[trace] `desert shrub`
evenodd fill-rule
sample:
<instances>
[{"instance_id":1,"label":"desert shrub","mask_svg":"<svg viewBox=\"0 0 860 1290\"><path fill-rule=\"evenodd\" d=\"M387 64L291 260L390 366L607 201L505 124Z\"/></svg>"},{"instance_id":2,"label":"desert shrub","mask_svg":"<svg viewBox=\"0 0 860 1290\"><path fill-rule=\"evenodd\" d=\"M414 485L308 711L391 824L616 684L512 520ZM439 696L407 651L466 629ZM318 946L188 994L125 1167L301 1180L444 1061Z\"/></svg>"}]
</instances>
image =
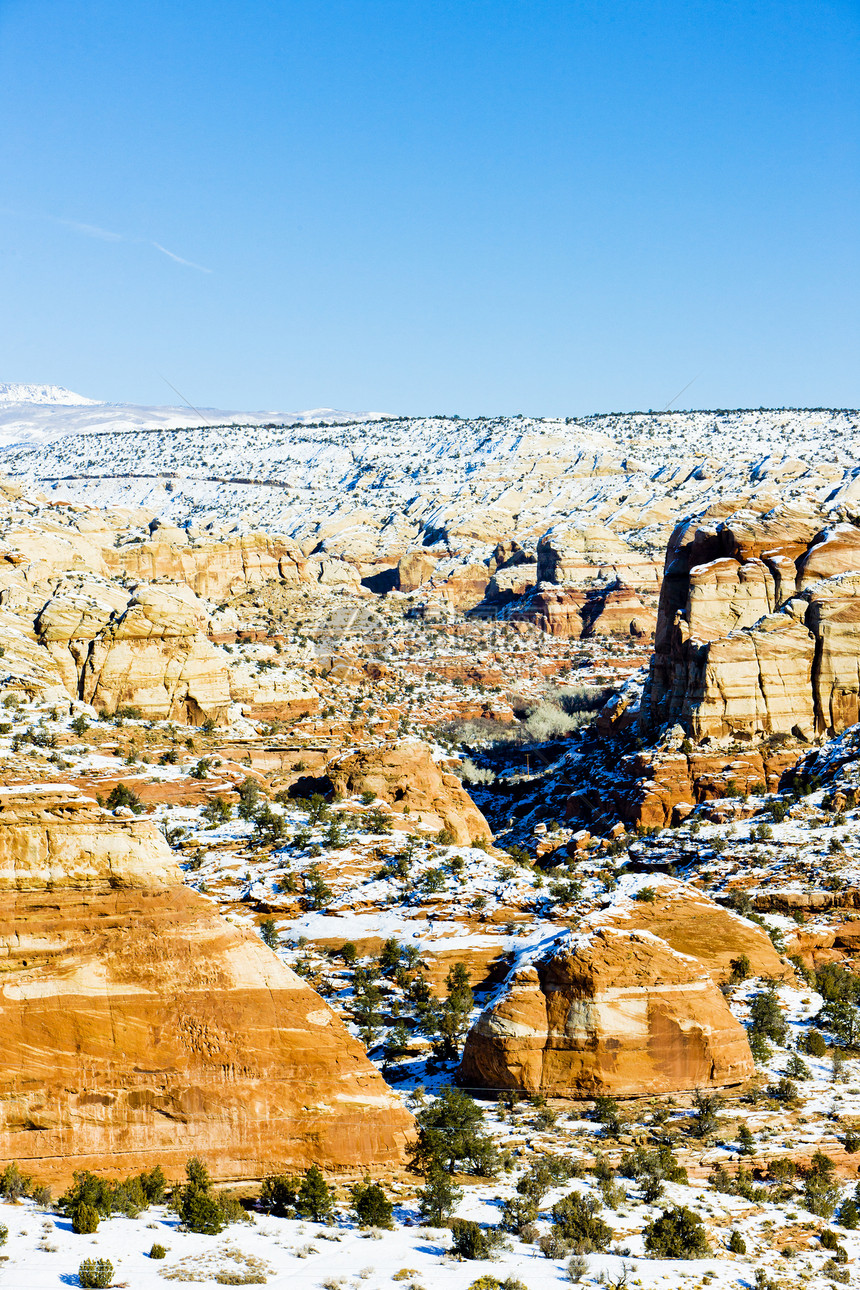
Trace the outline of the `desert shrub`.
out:
<instances>
[{"instance_id":1,"label":"desert shrub","mask_svg":"<svg viewBox=\"0 0 860 1290\"><path fill-rule=\"evenodd\" d=\"M160 1260L166 1258L167 1251L165 1247L158 1243L153 1243L150 1249L148 1257L152 1259Z\"/></svg>"},{"instance_id":2,"label":"desert shrub","mask_svg":"<svg viewBox=\"0 0 860 1290\"><path fill-rule=\"evenodd\" d=\"M393 1205L380 1185L372 1181L368 1175L362 1183L357 1183L351 1190L351 1196L354 1213L361 1228L373 1227L393 1230Z\"/></svg>"},{"instance_id":3,"label":"desert shrub","mask_svg":"<svg viewBox=\"0 0 860 1290\"><path fill-rule=\"evenodd\" d=\"M595 1100L590 1113L590 1118L595 1121L604 1125L608 1136L617 1136L621 1127L621 1121L619 1104L615 1098L608 1096L598 1096Z\"/></svg>"},{"instance_id":4,"label":"desert shrub","mask_svg":"<svg viewBox=\"0 0 860 1290\"><path fill-rule=\"evenodd\" d=\"M641 1184L643 1199L650 1204L662 1194L664 1181L686 1183L688 1179L687 1171L677 1160L669 1144L663 1143L652 1151L640 1146L629 1152L625 1152L620 1161L619 1172L624 1176L632 1179Z\"/></svg>"},{"instance_id":5,"label":"desert shrub","mask_svg":"<svg viewBox=\"0 0 860 1290\"><path fill-rule=\"evenodd\" d=\"M736 1228L731 1234L728 1243L728 1248L731 1253L742 1255L747 1253L747 1245L745 1240L739 1231Z\"/></svg>"},{"instance_id":6,"label":"desert shrub","mask_svg":"<svg viewBox=\"0 0 860 1290\"><path fill-rule=\"evenodd\" d=\"M768 1097L789 1107L797 1106L801 1102L796 1084L786 1076L782 1076L775 1084L768 1085L767 1090Z\"/></svg>"},{"instance_id":7,"label":"desert shrub","mask_svg":"<svg viewBox=\"0 0 860 1290\"><path fill-rule=\"evenodd\" d=\"M0 1224L0 1247L4 1246L8 1239L8 1227L4 1224Z\"/></svg>"},{"instance_id":8,"label":"desert shrub","mask_svg":"<svg viewBox=\"0 0 860 1290\"><path fill-rule=\"evenodd\" d=\"M452 1252L462 1258L471 1260L493 1258L504 1241L503 1233L495 1228L483 1228L476 1222L464 1219L453 1219L451 1223L452 1239Z\"/></svg>"},{"instance_id":9,"label":"desert shrub","mask_svg":"<svg viewBox=\"0 0 860 1290\"><path fill-rule=\"evenodd\" d=\"M525 1284L516 1278L508 1277L502 1280L490 1274L482 1274L469 1286L467 1290L527 1290Z\"/></svg>"},{"instance_id":10,"label":"desert shrub","mask_svg":"<svg viewBox=\"0 0 860 1290\"><path fill-rule=\"evenodd\" d=\"M656 899L656 892L654 888L645 886L634 894L634 899L639 902L648 903L655 903Z\"/></svg>"},{"instance_id":11,"label":"desert shrub","mask_svg":"<svg viewBox=\"0 0 860 1290\"><path fill-rule=\"evenodd\" d=\"M79 1284L87 1290L103 1290L110 1285L113 1278L114 1268L110 1260L100 1259L87 1259L80 1262L78 1274Z\"/></svg>"},{"instance_id":12,"label":"desert shrub","mask_svg":"<svg viewBox=\"0 0 860 1290\"><path fill-rule=\"evenodd\" d=\"M746 954L743 954L731 960L730 965L731 969L730 980L731 984L738 984L749 978L752 974L752 965L749 958Z\"/></svg>"},{"instance_id":13,"label":"desert shrub","mask_svg":"<svg viewBox=\"0 0 860 1290\"><path fill-rule=\"evenodd\" d=\"M566 1276L569 1281L574 1284L582 1281L588 1273L588 1261L584 1256L575 1254L570 1257L566 1266L565 1271Z\"/></svg>"},{"instance_id":14,"label":"desert shrub","mask_svg":"<svg viewBox=\"0 0 860 1290\"><path fill-rule=\"evenodd\" d=\"M553 1233L567 1243L574 1253L583 1254L606 1251L613 1236L611 1227L598 1215L599 1204L593 1197L575 1192L563 1198L552 1207Z\"/></svg>"},{"instance_id":15,"label":"desert shrub","mask_svg":"<svg viewBox=\"0 0 860 1290\"><path fill-rule=\"evenodd\" d=\"M521 1235L525 1229L530 1229L537 1219L539 1214L539 1205L531 1196L520 1196L506 1200L502 1209L501 1226L506 1231Z\"/></svg>"},{"instance_id":16,"label":"desert shrub","mask_svg":"<svg viewBox=\"0 0 860 1290\"><path fill-rule=\"evenodd\" d=\"M97 1231L99 1224L99 1211L94 1207L82 1202L71 1210L72 1231L78 1234L91 1234Z\"/></svg>"},{"instance_id":17,"label":"desert shrub","mask_svg":"<svg viewBox=\"0 0 860 1290\"><path fill-rule=\"evenodd\" d=\"M710 1252L704 1226L700 1217L685 1206L679 1206L665 1211L644 1229L645 1248L653 1257L674 1259L681 1258L688 1259L704 1257Z\"/></svg>"},{"instance_id":18,"label":"desert shrub","mask_svg":"<svg viewBox=\"0 0 860 1290\"><path fill-rule=\"evenodd\" d=\"M300 1179L289 1175L269 1175L264 1178L261 1186L260 1201L263 1208L274 1215L280 1217L291 1217L297 1206Z\"/></svg>"},{"instance_id":19,"label":"desert shrub","mask_svg":"<svg viewBox=\"0 0 860 1290\"><path fill-rule=\"evenodd\" d=\"M829 1220L835 1211L840 1199L840 1187L835 1175L835 1165L832 1159L819 1150L814 1153L811 1164L804 1179L804 1203L807 1209L818 1217Z\"/></svg>"},{"instance_id":20,"label":"desert shrub","mask_svg":"<svg viewBox=\"0 0 860 1290\"><path fill-rule=\"evenodd\" d=\"M137 793L122 783L118 783L109 793L106 804L109 809L115 809L121 807L126 807L130 809L136 814L142 813L144 809L143 803Z\"/></svg>"},{"instance_id":21,"label":"desert shrub","mask_svg":"<svg viewBox=\"0 0 860 1290\"><path fill-rule=\"evenodd\" d=\"M553 1228L551 1231L540 1236L537 1242L539 1248L545 1257L551 1259L562 1259L570 1253L570 1243Z\"/></svg>"},{"instance_id":22,"label":"desert shrub","mask_svg":"<svg viewBox=\"0 0 860 1290\"><path fill-rule=\"evenodd\" d=\"M827 1051L827 1043L822 1033L816 1029L811 1029L805 1037L804 1049L807 1054L814 1057L821 1058L825 1056Z\"/></svg>"},{"instance_id":23,"label":"desert shrub","mask_svg":"<svg viewBox=\"0 0 860 1290\"><path fill-rule=\"evenodd\" d=\"M538 1204L550 1189L568 1180L572 1175L571 1162L559 1156L548 1155L533 1163L528 1171L517 1183L517 1191L521 1197Z\"/></svg>"},{"instance_id":24,"label":"desert shrub","mask_svg":"<svg viewBox=\"0 0 860 1290\"><path fill-rule=\"evenodd\" d=\"M30 1195L32 1190L32 1178L22 1173L15 1161L7 1165L0 1176L0 1195L9 1202L15 1203L23 1197Z\"/></svg>"}]
</instances>

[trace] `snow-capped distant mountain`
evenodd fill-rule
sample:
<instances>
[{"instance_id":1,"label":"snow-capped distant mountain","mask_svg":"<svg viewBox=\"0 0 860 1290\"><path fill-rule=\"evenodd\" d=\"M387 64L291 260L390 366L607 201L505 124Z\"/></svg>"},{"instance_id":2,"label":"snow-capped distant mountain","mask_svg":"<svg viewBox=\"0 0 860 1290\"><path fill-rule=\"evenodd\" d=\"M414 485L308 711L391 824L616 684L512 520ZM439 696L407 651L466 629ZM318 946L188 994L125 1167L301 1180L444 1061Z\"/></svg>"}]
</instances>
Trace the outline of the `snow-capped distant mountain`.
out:
<instances>
[{"instance_id":1,"label":"snow-capped distant mountain","mask_svg":"<svg viewBox=\"0 0 860 1290\"><path fill-rule=\"evenodd\" d=\"M9 383L0 383L0 405L24 403L37 405L90 406L97 405L101 402L76 393L65 388L52 385Z\"/></svg>"},{"instance_id":2,"label":"snow-capped distant mountain","mask_svg":"<svg viewBox=\"0 0 860 1290\"><path fill-rule=\"evenodd\" d=\"M28 384L0 383L0 451L16 446L49 442L66 436L97 433L120 433L137 430L234 424L259 425L270 423L347 422L375 415L363 412L353 413L323 408L295 412L269 411L248 412L204 407L196 412L187 407L165 406L143 406L94 400L57 386Z\"/></svg>"}]
</instances>

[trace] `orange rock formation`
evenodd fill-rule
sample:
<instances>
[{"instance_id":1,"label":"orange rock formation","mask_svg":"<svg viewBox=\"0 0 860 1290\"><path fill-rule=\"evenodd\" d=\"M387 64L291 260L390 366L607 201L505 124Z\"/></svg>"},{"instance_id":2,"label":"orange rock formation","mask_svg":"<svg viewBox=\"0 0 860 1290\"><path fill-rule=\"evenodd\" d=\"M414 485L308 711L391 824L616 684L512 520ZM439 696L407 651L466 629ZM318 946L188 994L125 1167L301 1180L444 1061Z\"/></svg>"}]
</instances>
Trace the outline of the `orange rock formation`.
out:
<instances>
[{"instance_id":1,"label":"orange rock formation","mask_svg":"<svg viewBox=\"0 0 860 1290\"><path fill-rule=\"evenodd\" d=\"M116 820L74 795L3 793L0 811L0 950L3 956L0 1014L4 1040L0 1062L0 1152L40 1178L62 1184L80 1167L128 1173L157 1164L176 1177L190 1154L205 1156L217 1178L249 1178L280 1166L370 1167L400 1162L412 1120L330 1007L251 933L218 916L206 899L185 888L159 831L149 822Z\"/></svg>"}]
</instances>

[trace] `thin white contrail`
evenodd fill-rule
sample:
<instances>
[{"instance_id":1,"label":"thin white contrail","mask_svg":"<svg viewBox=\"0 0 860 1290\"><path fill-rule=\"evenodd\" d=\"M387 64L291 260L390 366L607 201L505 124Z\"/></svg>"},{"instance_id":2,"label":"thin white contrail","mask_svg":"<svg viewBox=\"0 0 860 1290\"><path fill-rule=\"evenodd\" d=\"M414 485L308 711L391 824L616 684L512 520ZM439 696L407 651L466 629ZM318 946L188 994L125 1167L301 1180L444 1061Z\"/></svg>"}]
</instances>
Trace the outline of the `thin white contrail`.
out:
<instances>
[{"instance_id":1,"label":"thin white contrail","mask_svg":"<svg viewBox=\"0 0 860 1290\"><path fill-rule=\"evenodd\" d=\"M148 239L115 232L92 224L46 214L26 215L5 207L0 207L1 212L27 219L45 219L52 223L68 228L82 235L103 241L115 243L120 242L151 246L176 263L206 274L211 274L213 270L183 257L173 252L153 239Z\"/></svg>"},{"instance_id":2,"label":"thin white contrail","mask_svg":"<svg viewBox=\"0 0 860 1290\"><path fill-rule=\"evenodd\" d=\"M182 257L172 252L157 242L152 241L151 245L168 257L181 265L186 266L207 274L212 274L212 270Z\"/></svg>"}]
</instances>

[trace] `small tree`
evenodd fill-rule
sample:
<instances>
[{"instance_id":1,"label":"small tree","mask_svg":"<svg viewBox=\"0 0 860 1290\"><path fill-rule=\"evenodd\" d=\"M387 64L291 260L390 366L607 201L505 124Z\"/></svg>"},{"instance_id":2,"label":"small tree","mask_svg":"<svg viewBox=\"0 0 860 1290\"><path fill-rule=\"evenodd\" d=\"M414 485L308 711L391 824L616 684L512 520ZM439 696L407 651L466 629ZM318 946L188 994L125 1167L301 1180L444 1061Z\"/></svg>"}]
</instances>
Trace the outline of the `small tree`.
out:
<instances>
[{"instance_id":1,"label":"small tree","mask_svg":"<svg viewBox=\"0 0 860 1290\"><path fill-rule=\"evenodd\" d=\"M181 1221L189 1231L210 1235L218 1235L224 1228L224 1218L221 1207L216 1199L211 1193L211 1177L208 1168L200 1158L195 1156L190 1158L186 1165L187 1184L179 1191L177 1209Z\"/></svg>"},{"instance_id":2,"label":"small tree","mask_svg":"<svg viewBox=\"0 0 860 1290\"><path fill-rule=\"evenodd\" d=\"M279 947L279 936L276 923L273 918L269 917L262 920L259 926L260 934L261 938L268 948L275 950Z\"/></svg>"},{"instance_id":3,"label":"small tree","mask_svg":"<svg viewBox=\"0 0 860 1290\"><path fill-rule=\"evenodd\" d=\"M316 910L323 909L332 900L333 892L327 883L319 865L315 863L309 868L305 877L305 899L309 909Z\"/></svg>"},{"instance_id":4,"label":"small tree","mask_svg":"<svg viewBox=\"0 0 860 1290\"><path fill-rule=\"evenodd\" d=\"M419 1210L422 1220L433 1226L442 1226L453 1213L463 1196L462 1191L456 1187L450 1175L438 1161L433 1161L428 1168L426 1176L426 1186L418 1192Z\"/></svg>"},{"instance_id":5,"label":"small tree","mask_svg":"<svg viewBox=\"0 0 860 1290\"><path fill-rule=\"evenodd\" d=\"M707 1095L696 1089L693 1101L694 1113L692 1119L692 1133L699 1138L706 1138L715 1131L718 1125L718 1110L723 1102L717 1094Z\"/></svg>"},{"instance_id":6,"label":"small tree","mask_svg":"<svg viewBox=\"0 0 860 1290\"><path fill-rule=\"evenodd\" d=\"M239 799L238 814L241 819L248 821L253 819L261 797L259 784L253 778L246 778L238 788Z\"/></svg>"},{"instance_id":7,"label":"small tree","mask_svg":"<svg viewBox=\"0 0 860 1290\"><path fill-rule=\"evenodd\" d=\"M217 795L209 801L203 809L202 815L213 827L231 820L233 807L222 795Z\"/></svg>"},{"instance_id":8,"label":"small tree","mask_svg":"<svg viewBox=\"0 0 860 1290\"><path fill-rule=\"evenodd\" d=\"M765 1040L769 1039L778 1044L784 1044L787 1033L787 1024L783 1015L776 992L771 988L755 996L750 1006L750 1033Z\"/></svg>"},{"instance_id":9,"label":"small tree","mask_svg":"<svg viewBox=\"0 0 860 1290\"><path fill-rule=\"evenodd\" d=\"M498 1169L497 1153L491 1138L482 1132L483 1114L479 1106L463 1091L446 1085L435 1100L424 1106L417 1115L419 1130L417 1139L410 1148L410 1164L417 1172L427 1174L434 1161L453 1172L459 1164L468 1164L470 1172L491 1175Z\"/></svg>"},{"instance_id":10,"label":"small tree","mask_svg":"<svg viewBox=\"0 0 860 1290\"><path fill-rule=\"evenodd\" d=\"M393 1229L393 1205L380 1185L374 1182L367 1176L362 1183L356 1184L351 1190L352 1205L360 1228L374 1228Z\"/></svg>"},{"instance_id":11,"label":"small tree","mask_svg":"<svg viewBox=\"0 0 860 1290\"><path fill-rule=\"evenodd\" d=\"M367 1048L371 1048L377 1040L382 1030L384 1017L382 1010L383 996L377 981L374 970L368 971L358 968L355 973L353 985L353 998L352 1013L359 1030L362 1041Z\"/></svg>"},{"instance_id":12,"label":"small tree","mask_svg":"<svg viewBox=\"0 0 860 1290\"><path fill-rule=\"evenodd\" d=\"M334 1195L318 1166L312 1165L306 1172L299 1189L296 1208L300 1214L316 1222L327 1223L331 1218L334 1211Z\"/></svg>"},{"instance_id":13,"label":"small tree","mask_svg":"<svg viewBox=\"0 0 860 1290\"><path fill-rule=\"evenodd\" d=\"M556 1203L552 1209L553 1226L551 1231L575 1253L585 1254L606 1251L613 1237L612 1229L598 1214L599 1204L594 1197L573 1192Z\"/></svg>"},{"instance_id":14,"label":"small tree","mask_svg":"<svg viewBox=\"0 0 860 1290\"><path fill-rule=\"evenodd\" d=\"M804 1180L804 1203L809 1211L819 1217L828 1220L832 1217L840 1198L840 1187L835 1175L835 1165L833 1160L819 1149L814 1154Z\"/></svg>"}]
</instances>

